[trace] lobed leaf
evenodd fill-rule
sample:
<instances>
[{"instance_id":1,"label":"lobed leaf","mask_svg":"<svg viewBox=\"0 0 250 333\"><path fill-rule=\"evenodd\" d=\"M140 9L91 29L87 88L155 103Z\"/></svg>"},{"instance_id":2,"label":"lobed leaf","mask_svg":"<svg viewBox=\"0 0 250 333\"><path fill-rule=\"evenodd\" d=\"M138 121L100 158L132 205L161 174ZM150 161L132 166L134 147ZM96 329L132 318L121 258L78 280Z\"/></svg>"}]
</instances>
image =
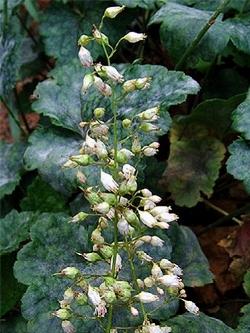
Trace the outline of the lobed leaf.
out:
<instances>
[{"instance_id":1,"label":"lobed leaf","mask_svg":"<svg viewBox=\"0 0 250 333\"><path fill-rule=\"evenodd\" d=\"M7 194L11 194L19 183L23 172L23 162L22 164L23 154L26 147L25 143L20 143L8 144L2 141L0 143L0 168L1 172L0 187L0 199L4 197Z\"/></svg>"},{"instance_id":2,"label":"lobed leaf","mask_svg":"<svg viewBox=\"0 0 250 333\"><path fill-rule=\"evenodd\" d=\"M232 127L238 132L242 134L242 135L246 140L250 140L250 90L245 101L241 103L233 113L233 123Z\"/></svg>"},{"instance_id":3,"label":"lobed leaf","mask_svg":"<svg viewBox=\"0 0 250 333\"><path fill-rule=\"evenodd\" d=\"M23 212L19 213L15 210L12 210L10 213L0 220L0 255L12 252L18 249L21 243L29 238L29 233L31 225L36 221L37 214L30 212Z\"/></svg>"},{"instance_id":4,"label":"lobed leaf","mask_svg":"<svg viewBox=\"0 0 250 333\"><path fill-rule=\"evenodd\" d=\"M242 307L240 313L241 311L242 316L239 321L239 324L235 331L237 333L248 333L250 329L250 304L248 304Z\"/></svg>"},{"instance_id":5,"label":"lobed leaf","mask_svg":"<svg viewBox=\"0 0 250 333\"><path fill-rule=\"evenodd\" d=\"M249 143L241 139L237 139L230 145L228 149L231 155L227 161L227 172L235 177L233 178L243 181L243 183L245 187L247 192L250 193L250 176L249 172L250 158L250 147Z\"/></svg>"}]
</instances>

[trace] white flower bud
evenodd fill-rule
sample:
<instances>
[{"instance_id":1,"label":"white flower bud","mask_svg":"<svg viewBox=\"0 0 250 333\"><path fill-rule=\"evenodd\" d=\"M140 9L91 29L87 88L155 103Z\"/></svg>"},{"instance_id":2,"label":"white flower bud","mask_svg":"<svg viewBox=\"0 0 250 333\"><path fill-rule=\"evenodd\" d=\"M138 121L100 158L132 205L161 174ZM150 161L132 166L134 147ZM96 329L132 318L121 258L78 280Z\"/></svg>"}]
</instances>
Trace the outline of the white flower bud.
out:
<instances>
[{"instance_id":1,"label":"white flower bud","mask_svg":"<svg viewBox=\"0 0 250 333\"><path fill-rule=\"evenodd\" d=\"M118 253L116 256L115 268L115 272L119 272L121 270L122 266L122 260L120 255ZM110 268L112 272L113 264L113 256L111 259L111 263Z\"/></svg>"},{"instance_id":2,"label":"white flower bud","mask_svg":"<svg viewBox=\"0 0 250 333\"><path fill-rule=\"evenodd\" d=\"M142 151L145 156L150 157L155 155L155 153L156 155L158 151L157 149L146 146L147 147L144 147Z\"/></svg>"},{"instance_id":3,"label":"white flower bud","mask_svg":"<svg viewBox=\"0 0 250 333\"><path fill-rule=\"evenodd\" d=\"M54 312L53 311L53 315L63 320L69 319L71 316L70 312L66 309L60 309L58 310Z\"/></svg>"},{"instance_id":4,"label":"white flower bud","mask_svg":"<svg viewBox=\"0 0 250 333\"><path fill-rule=\"evenodd\" d=\"M76 223L84 221L88 216L89 214L84 212L80 212L74 216L73 217L70 222L72 223Z\"/></svg>"},{"instance_id":5,"label":"white flower bud","mask_svg":"<svg viewBox=\"0 0 250 333\"><path fill-rule=\"evenodd\" d=\"M169 224L166 222L159 222L157 221L155 225L155 227L159 227L161 229L168 229L169 228Z\"/></svg>"},{"instance_id":6,"label":"white flower bud","mask_svg":"<svg viewBox=\"0 0 250 333\"><path fill-rule=\"evenodd\" d=\"M107 17L112 19L114 18L120 13L124 10L125 6L114 6L106 8L105 12L104 13L104 17Z\"/></svg>"},{"instance_id":7,"label":"white flower bud","mask_svg":"<svg viewBox=\"0 0 250 333\"><path fill-rule=\"evenodd\" d=\"M85 140L84 147L86 147L90 149L90 151L94 152L94 151L96 147L96 141L87 134L86 133L86 138Z\"/></svg>"},{"instance_id":8,"label":"white flower bud","mask_svg":"<svg viewBox=\"0 0 250 333\"><path fill-rule=\"evenodd\" d=\"M139 311L134 307L131 306L130 309L130 313L131 311L132 316L138 316L139 315Z\"/></svg>"},{"instance_id":9,"label":"white flower bud","mask_svg":"<svg viewBox=\"0 0 250 333\"><path fill-rule=\"evenodd\" d=\"M71 279L75 279L79 274L80 272L77 268L73 267L66 267L66 268L62 270L59 274L67 277Z\"/></svg>"},{"instance_id":10,"label":"white flower bud","mask_svg":"<svg viewBox=\"0 0 250 333\"><path fill-rule=\"evenodd\" d=\"M110 208L109 204L107 202L104 202L100 203L96 205L93 206L93 210L99 213L103 214L107 214L109 212Z\"/></svg>"},{"instance_id":11,"label":"white flower bud","mask_svg":"<svg viewBox=\"0 0 250 333\"><path fill-rule=\"evenodd\" d=\"M170 222L175 221L179 218L178 217L176 214L170 213L164 213L157 215L156 218L158 220L161 222L169 223Z\"/></svg>"},{"instance_id":12,"label":"white flower bud","mask_svg":"<svg viewBox=\"0 0 250 333\"><path fill-rule=\"evenodd\" d=\"M136 254L140 260L150 262L154 259L153 258L143 251L137 251Z\"/></svg>"},{"instance_id":13,"label":"white flower bud","mask_svg":"<svg viewBox=\"0 0 250 333\"><path fill-rule=\"evenodd\" d=\"M119 231L121 235L128 235L130 231L130 227L127 221L123 218L119 220L117 226Z\"/></svg>"},{"instance_id":14,"label":"white flower bud","mask_svg":"<svg viewBox=\"0 0 250 333\"><path fill-rule=\"evenodd\" d=\"M154 216L155 216L159 215L163 213L168 213L171 208L167 206L158 206L154 208L149 212Z\"/></svg>"},{"instance_id":15,"label":"white flower bud","mask_svg":"<svg viewBox=\"0 0 250 333\"><path fill-rule=\"evenodd\" d=\"M88 261L89 262L95 262L103 259L97 254L98 253L93 252L89 253L80 254L82 253L76 253L84 257L84 259Z\"/></svg>"},{"instance_id":16,"label":"white flower bud","mask_svg":"<svg viewBox=\"0 0 250 333\"><path fill-rule=\"evenodd\" d=\"M163 258L165 259L161 259L160 263L160 267L165 270L168 269L170 269L175 265L167 259Z\"/></svg>"},{"instance_id":17,"label":"white flower bud","mask_svg":"<svg viewBox=\"0 0 250 333\"><path fill-rule=\"evenodd\" d=\"M152 192L145 188L146 189L142 189L141 192L144 197L148 197L152 196Z\"/></svg>"},{"instance_id":18,"label":"white flower bud","mask_svg":"<svg viewBox=\"0 0 250 333\"><path fill-rule=\"evenodd\" d=\"M157 222L157 221L150 213L146 211L142 211L138 210L138 211L140 218L141 222L150 228L153 228Z\"/></svg>"},{"instance_id":19,"label":"white flower bud","mask_svg":"<svg viewBox=\"0 0 250 333\"><path fill-rule=\"evenodd\" d=\"M102 95L107 96L111 96L112 94L112 90L110 86L108 84L104 83L102 79L94 75L94 83L96 87Z\"/></svg>"},{"instance_id":20,"label":"white flower bud","mask_svg":"<svg viewBox=\"0 0 250 333\"><path fill-rule=\"evenodd\" d=\"M139 287L140 288L144 288L144 282L140 279L138 279L136 280Z\"/></svg>"},{"instance_id":21,"label":"white flower bud","mask_svg":"<svg viewBox=\"0 0 250 333\"><path fill-rule=\"evenodd\" d=\"M137 89L139 89L143 90L149 88L151 79L151 77L146 77L142 78L136 79L135 85Z\"/></svg>"},{"instance_id":22,"label":"white flower bud","mask_svg":"<svg viewBox=\"0 0 250 333\"><path fill-rule=\"evenodd\" d=\"M98 317L104 317L107 312L106 305L105 301L102 300L98 291L89 285L88 292L88 297L90 301L95 307L95 315L96 313Z\"/></svg>"},{"instance_id":23,"label":"white flower bud","mask_svg":"<svg viewBox=\"0 0 250 333\"><path fill-rule=\"evenodd\" d=\"M163 276L158 278L158 282L159 282L165 286L168 287L179 287L181 281L179 277L175 275L170 274L168 275L163 275Z\"/></svg>"},{"instance_id":24,"label":"white flower bud","mask_svg":"<svg viewBox=\"0 0 250 333\"><path fill-rule=\"evenodd\" d=\"M156 205L154 202L148 199L143 199L142 201L141 199L140 205L144 206L144 210L149 210L155 207Z\"/></svg>"},{"instance_id":25,"label":"white flower bud","mask_svg":"<svg viewBox=\"0 0 250 333\"><path fill-rule=\"evenodd\" d=\"M85 35L81 35L79 39L78 40L78 45L82 46L86 46L92 38L89 36Z\"/></svg>"},{"instance_id":26,"label":"white flower bud","mask_svg":"<svg viewBox=\"0 0 250 333\"><path fill-rule=\"evenodd\" d=\"M112 81L122 83L124 80L123 75L122 75L112 66L102 66L102 69L109 79L114 80Z\"/></svg>"},{"instance_id":27,"label":"white flower bud","mask_svg":"<svg viewBox=\"0 0 250 333\"><path fill-rule=\"evenodd\" d=\"M138 295L134 296L139 299L142 303L149 303L154 302L159 300L159 297L156 295L146 292L142 292L144 291L140 292Z\"/></svg>"},{"instance_id":28,"label":"white flower bud","mask_svg":"<svg viewBox=\"0 0 250 333\"><path fill-rule=\"evenodd\" d=\"M65 333L75 333L76 331L74 327L71 322L67 320L63 320L61 324L62 328L64 332Z\"/></svg>"},{"instance_id":29,"label":"white flower bud","mask_svg":"<svg viewBox=\"0 0 250 333\"><path fill-rule=\"evenodd\" d=\"M133 80L129 80L124 83L123 86L124 91L128 93L131 92L135 91L137 89L136 86L136 79L131 79Z\"/></svg>"},{"instance_id":30,"label":"white flower bud","mask_svg":"<svg viewBox=\"0 0 250 333\"><path fill-rule=\"evenodd\" d=\"M82 46L81 46L78 54L81 64L85 67L91 67L93 65L93 61L92 57L90 53L87 49Z\"/></svg>"},{"instance_id":31,"label":"white flower bud","mask_svg":"<svg viewBox=\"0 0 250 333\"><path fill-rule=\"evenodd\" d=\"M131 149L134 154L139 154L141 151L141 145L139 140L138 137L135 137L133 140Z\"/></svg>"},{"instance_id":32,"label":"white flower bud","mask_svg":"<svg viewBox=\"0 0 250 333\"><path fill-rule=\"evenodd\" d=\"M108 152L106 148L106 146L101 140L97 139L96 144L96 150L95 148L96 154L97 156L102 159L107 157L108 156Z\"/></svg>"},{"instance_id":33,"label":"white flower bud","mask_svg":"<svg viewBox=\"0 0 250 333\"><path fill-rule=\"evenodd\" d=\"M154 195L148 198L155 203L159 203L162 199L160 196Z\"/></svg>"},{"instance_id":34,"label":"white flower bud","mask_svg":"<svg viewBox=\"0 0 250 333\"><path fill-rule=\"evenodd\" d=\"M145 40L147 36L143 33L129 32L129 33L125 35L122 39L124 39L131 43L134 43Z\"/></svg>"},{"instance_id":35,"label":"white flower bud","mask_svg":"<svg viewBox=\"0 0 250 333\"><path fill-rule=\"evenodd\" d=\"M164 241L160 238L157 236L152 236L151 243L152 246L162 247L164 243Z\"/></svg>"},{"instance_id":36,"label":"white flower bud","mask_svg":"<svg viewBox=\"0 0 250 333\"><path fill-rule=\"evenodd\" d=\"M97 228L92 232L91 237L91 241L95 244L96 244L100 245L104 243L105 241L102 235L101 234L101 230L98 228Z\"/></svg>"},{"instance_id":37,"label":"white flower bud","mask_svg":"<svg viewBox=\"0 0 250 333\"><path fill-rule=\"evenodd\" d=\"M148 288L150 288L154 286L155 282L155 280L151 277L146 277L144 280L144 285Z\"/></svg>"},{"instance_id":38,"label":"white flower bud","mask_svg":"<svg viewBox=\"0 0 250 333\"><path fill-rule=\"evenodd\" d=\"M94 81L93 78L92 74L86 74L84 77L82 87L82 92L85 94L89 88L90 88Z\"/></svg>"},{"instance_id":39,"label":"white flower bud","mask_svg":"<svg viewBox=\"0 0 250 333\"><path fill-rule=\"evenodd\" d=\"M163 276L163 273L160 268L156 263L154 263L152 269L151 268L151 273L154 278L157 278Z\"/></svg>"},{"instance_id":40,"label":"white flower bud","mask_svg":"<svg viewBox=\"0 0 250 333\"><path fill-rule=\"evenodd\" d=\"M157 289L156 287L157 291L160 295L164 295L164 290L161 288L157 287Z\"/></svg>"},{"instance_id":41,"label":"white flower bud","mask_svg":"<svg viewBox=\"0 0 250 333\"><path fill-rule=\"evenodd\" d=\"M138 114L138 117L143 120L150 121L148 120L153 120L151 119L156 117L154 116L158 116L160 108L159 107L159 106L155 107L154 107L146 110Z\"/></svg>"},{"instance_id":42,"label":"white flower bud","mask_svg":"<svg viewBox=\"0 0 250 333\"><path fill-rule=\"evenodd\" d=\"M115 181L112 176L108 174L101 170L101 182L105 189L110 192L117 192L118 188L118 184Z\"/></svg>"},{"instance_id":43,"label":"white flower bud","mask_svg":"<svg viewBox=\"0 0 250 333\"><path fill-rule=\"evenodd\" d=\"M196 305L196 304L191 301L186 300L182 300L184 301L186 310L191 313L195 315L198 315L199 313L199 309Z\"/></svg>"},{"instance_id":44,"label":"white flower bud","mask_svg":"<svg viewBox=\"0 0 250 333\"><path fill-rule=\"evenodd\" d=\"M99 31L94 25L93 34L93 35L96 40L100 45L102 42L107 45L108 43L109 45L109 41L107 36Z\"/></svg>"}]
</instances>

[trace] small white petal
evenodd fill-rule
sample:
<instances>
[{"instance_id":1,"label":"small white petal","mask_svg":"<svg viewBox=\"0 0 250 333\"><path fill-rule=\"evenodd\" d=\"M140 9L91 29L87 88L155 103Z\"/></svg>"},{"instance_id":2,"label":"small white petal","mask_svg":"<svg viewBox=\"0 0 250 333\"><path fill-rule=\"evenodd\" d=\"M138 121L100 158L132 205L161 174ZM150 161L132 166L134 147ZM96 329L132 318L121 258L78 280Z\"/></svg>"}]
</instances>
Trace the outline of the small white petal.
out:
<instances>
[{"instance_id":1,"label":"small white petal","mask_svg":"<svg viewBox=\"0 0 250 333\"><path fill-rule=\"evenodd\" d=\"M142 303L150 303L156 301L160 300L158 299L160 298L156 295L146 292L142 292L144 291L140 292L138 295L134 296L139 299Z\"/></svg>"},{"instance_id":2,"label":"small white petal","mask_svg":"<svg viewBox=\"0 0 250 333\"><path fill-rule=\"evenodd\" d=\"M117 192L118 188L118 185L110 174L106 173L105 172L101 170L101 182L105 189L110 192Z\"/></svg>"}]
</instances>

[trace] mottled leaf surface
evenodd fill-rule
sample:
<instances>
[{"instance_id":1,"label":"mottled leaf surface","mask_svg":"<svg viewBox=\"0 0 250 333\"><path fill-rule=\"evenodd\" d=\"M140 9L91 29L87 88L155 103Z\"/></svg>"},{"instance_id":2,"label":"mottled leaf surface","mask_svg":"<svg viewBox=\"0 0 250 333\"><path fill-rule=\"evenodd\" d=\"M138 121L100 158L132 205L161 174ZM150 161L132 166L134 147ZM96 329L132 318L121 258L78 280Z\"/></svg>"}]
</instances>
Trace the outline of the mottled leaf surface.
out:
<instances>
[{"instance_id":1,"label":"mottled leaf surface","mask_svg":"<svg viewBox=\"0 0 250 333\"><path fill-rule=\"evenodd\" d=\"M186 128L186 123L185 118L181 118L175 122L171 130L170 137L171 144L170 147L170 154L168 159L167 166L163 176L164 177L163 181L166 185L177 205L190 207L195 206L203 194L209 197L212 193L215 182L219 175L219 171L225 152L224 145L216 138L212 136L209 136L206 128L200 124L192 124L192 126Z\"/></svg>"},{"instance_id":2,"label":"mottled leaf surface","mask_svg":"<svg viewBox=\"0 0 250 333\"><path fill-rule=\"evenodd\" d=\"M237 179L243 181L243 183L248 193L250 193L250 175L249 171L250 161L250 147L249 143L241 139L238 139L233 142L228 148L231 155L227 161L227 171Z\"/></svg>"},{"instance_id":3,"label":"mottled leaf surface","mask_svg":"<svg viewBox=\"0 0 250 333\"><path fill-rule=\"evenodd\" d=\"M158 0L115 0L115 2L119 5L123 5L129 8L133 8L138 7L149 10L150 9L154 9Z\"/></svg>"},{"instance_id":4,"label":"mottled leaf surface","mask_svg":"<svg viewBox=\"0 0 250 333\"><path fill-rule=\"evenodd\" d=\"M209 269L209 264L207 259L203 253L201 249L198 241L194 233L188 227L180 226L175 223L170 226L168 233L173 249L172 248L171 260L176 263L182 268L184 273L183 277L185 285L189 287L195 287L202 286L209 283L213 283L213 275Z\"/></svg>"},{"instance_id":5,"label":"mottled leaf surface","mask_svg":"<svg viewBox=\"0 0 250 333\"><path fill-rule=\"evenodd\" d=\"M0 185L0 199L4 197L7 194L11 194L19 183L21 176L23 172L23 166L22 161L25 148L25 143L20 143L8 144L4 142L0 142L0 168L1 172Z\"/></svg>"},{"instance_id":6,"label":"mottled leaf surface","mask_svg":"<svg viewBox=\"0 0 250 333\"><path fill-rule=\"evenodd\" d=\"M250 15L249 13L247 14L241 15L231 19L226 20L225 23L229 29L230 35L230 39L236 48L241 51L247 54L250 54L250 37L249 39L250 31Z\"/></svg>"},{"instance_id":7,"label":"mottled leaf surface","mask_svg":"<svg viewBox=\"0 0 250 333\"><path fill-rule=\"evenodd\" d=\"M67 211L65 198L59 193L56 191L39 177L36 177L32 183L29 186L27 190L27 196L22 199L20 205L23 211L29 211L50 212L60 212Z\"/></svg>"},{"instance_id":8,"label":"mottled leaf surface","mask_svg":"<svg viewBox=\"0 0 250 333\"><path fill-rule=\"evenodd\" d=\"M202 333L232 333L235 331L221 321L217 319L209 317L202 313L198 316L193 315L186 313L188 314L181 315L174 318L168 321L168 325L172 327L172 332L175 333Z\"/></svg>"},{"instance_id":9,"label":"mottled leaf surface","mask_svg":"<svg viewBox=\"0 0 250 333\"><path fill-rule=\"evenodd\" d=\"M245 273L244 278L243 287L247 295L250 297L250 270L249 270Z\"/></svg>"},{"instance_id":10,"label":"mottled leaf surface","mask_svg":"<svg viewBox=\"0 0 250 333\"><path fill-rule=\"evenodd\" d=\"M241 311L242 317L240 317L239 324L236 330L235 329L236 333L248 333L250 330L250 304L247 304L241 308Z\"/></svg>"},{"instance_id":11,"label":"mottled leaf surface","mask_svg":"<svg viewBox=\"0 0 250 333\"><path fill-rule=\"evenodd\" d=\"M0 255L12 252L18 249L21 242L26 241L29 237L29 231L31 226L36 220L37 214L30 212L23 212L19 213L15 210L12 210L10 213L0 220Z\"/></svg>"},{"instance_id":12,"label":"mottled leaf surface","mask_svg":"<svg viewBox=\"0 0 250 333\"><path fill-rule=\"evenodd\" d=\"M158 10L152 17L149 24L159 23L161 24L160 31L160 36L163 44L170 54L176 63L182 56L185 49L186 50L195 38L201 29L208 21L213 12L206 11L193 8L174 3L169 2ZM195 66L200 59L211 62L217 54L223 51L229 40L229 34L227 30L225 30L223 23L219 17L216 21L204 36L187 61L190 66Z\"/></svg>"},{"instance_id":13,"label":"mottled leaf surface","mask_svg":"<svg viewBox=\"0 0 250 333\"><path fill-rule=\"evenodd\" d=\"M233 113L233 128L243 136L246 140L250 140L250 93L249 91L247 99L237 107L237 108Z\"/></svg>"}]
</instances>

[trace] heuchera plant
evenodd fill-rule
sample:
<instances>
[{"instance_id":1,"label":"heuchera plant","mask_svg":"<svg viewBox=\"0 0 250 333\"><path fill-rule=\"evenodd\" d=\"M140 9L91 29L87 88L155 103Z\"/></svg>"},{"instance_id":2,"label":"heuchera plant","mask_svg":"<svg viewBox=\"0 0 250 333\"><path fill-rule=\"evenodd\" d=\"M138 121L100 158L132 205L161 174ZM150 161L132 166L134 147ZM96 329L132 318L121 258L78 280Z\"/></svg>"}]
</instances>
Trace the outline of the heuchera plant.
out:
<instances>
[{"instance_id":1,"label":"heuchera plant","mask_svg":"<svg viewBox=\"0 0 250 333\"><path fill-rule=\"evenodd\" d=\"M112 119L105 119L107 113L103 105L93 110L93 119L88 122L81 122L80 126L86 130L83 144L79 155L71 156L63 167L72 167L96 165L100 166L100 186L86 187L87 180L85 175L79 171L78 176L80 187L89 203L92 213L80 212L72 218L71 223L85 222L91 215L97 217L98 222L91 236L91 240L93 244L93 252L80 254L86 261L95 265L102 261L108 264L106 274L85 274L75 267L67 267L62 270L59 275L72 280L72 286L65 291L63 300L60 300L60 308L52 314L62 319L62 327L65 333L76 332L71 320L77 315L71 307L71 303L75 301L81 304L90 304L93 308L93 315L99 323L104 332L115 332L128 329L138 333L164 333L171 332L171 327L158 325L151 320L150 313L148 305L154 302L161 304L168 301L170 297L175 297L183 301L186 309L193 314L199 314L199 309L193 302L186 300L186 294L182 280L182 271L180 267L167 259L156 260L150 255L141 249L145 244L155 247L162 247L164 242L160 237L150 234L149 229L155 228L168 229L171 222L178 219L177 215L171 212L171 208L159 204L162 199L146 188L138 189L137 182L138 174L135 165L145 156L153 156L158 152L159 142L154 142L142 147L134 131L142 131L146 135L158 130L154 122L158 119L159 105L154 105L131 119L125 118L122 122L122 127L129 133L125 139L120 140L117 116L117 101L136 90L150 89L151 77L143 77L126 80L111 63L111 58L115 54L120 43L124 40L130 43L136 43L144 40L147 36L142 33L130 32L121 38L114 47L110 45L108 37L101 32L105 19L113 19L122 11L125 6L107 7L98 28L94 26L93 36L82 35L79 40L79 58L83 66L93 70L83 78L82 91L83 95L92 85L103 95L109 97L112 113ZM113 322L113 316L117 306L129 308L131 316L143 318L137 327L114 327ZM108 64L95 63L89 51L85 47L91 42L95 42L102 46ZM137 277L138 264L147 269L148 274L142 279ZM131 278L125 279L123 272L124 261L129 267ZM113 233L111 243L105 238L105 229Z\"/></svg>"}]
</instances>

